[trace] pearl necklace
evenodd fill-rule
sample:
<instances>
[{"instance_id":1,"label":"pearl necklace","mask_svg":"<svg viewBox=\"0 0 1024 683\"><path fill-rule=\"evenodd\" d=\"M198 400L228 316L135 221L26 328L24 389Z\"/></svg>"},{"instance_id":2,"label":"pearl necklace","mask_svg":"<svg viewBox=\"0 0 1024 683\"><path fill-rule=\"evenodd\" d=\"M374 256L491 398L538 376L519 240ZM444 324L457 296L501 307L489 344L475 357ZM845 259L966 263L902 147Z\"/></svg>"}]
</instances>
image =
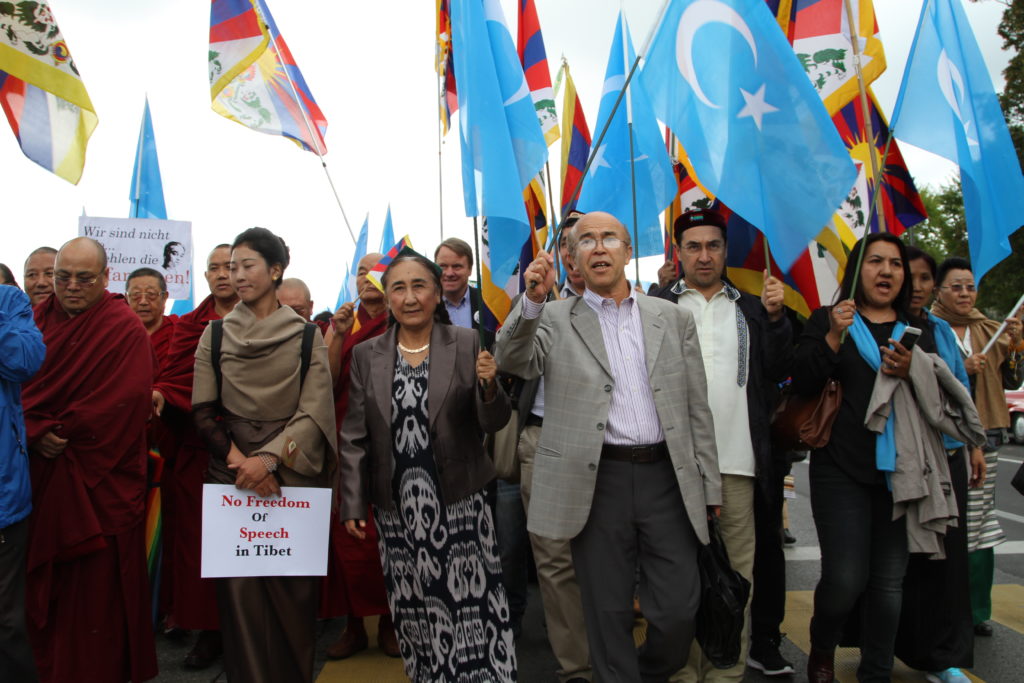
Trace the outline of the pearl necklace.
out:
<instances>
[{"instance_id":1,"label":"pearl necklace","mask_svg":"<svg viewBox=\"0 0 1024 683\"><path fill-rule=\"evenodd\" d=\"M406 347L400 342L398 342L398 348L405 353L410 354L415 354L423 352L429 349L430 343L428 343L420 347L415 349L411 349Z\"/></svg>"}]
</instances>

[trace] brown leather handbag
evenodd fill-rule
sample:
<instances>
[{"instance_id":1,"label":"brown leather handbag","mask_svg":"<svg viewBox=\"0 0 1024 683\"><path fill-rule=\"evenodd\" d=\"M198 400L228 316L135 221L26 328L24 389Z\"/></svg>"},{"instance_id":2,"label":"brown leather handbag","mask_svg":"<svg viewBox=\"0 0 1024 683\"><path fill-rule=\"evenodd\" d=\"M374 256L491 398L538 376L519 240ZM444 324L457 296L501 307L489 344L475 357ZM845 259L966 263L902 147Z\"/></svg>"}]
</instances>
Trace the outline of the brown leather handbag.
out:
<instances>
[{"instance_id":1,"label":"brown leather handbag","mask_svg":"<svg viewBox=\"0 0 1024 683\"><path fill-rule=\"evenodd\" d=\"M804 397L793 394L792 390L785 392L772 420L772 440L775 448L783 450L804 450L820 448L827 444L830 438L832 426L838 413L842 398L842 390L838 380L829 378L818 397Z\"/></svg>"}]
</instances>

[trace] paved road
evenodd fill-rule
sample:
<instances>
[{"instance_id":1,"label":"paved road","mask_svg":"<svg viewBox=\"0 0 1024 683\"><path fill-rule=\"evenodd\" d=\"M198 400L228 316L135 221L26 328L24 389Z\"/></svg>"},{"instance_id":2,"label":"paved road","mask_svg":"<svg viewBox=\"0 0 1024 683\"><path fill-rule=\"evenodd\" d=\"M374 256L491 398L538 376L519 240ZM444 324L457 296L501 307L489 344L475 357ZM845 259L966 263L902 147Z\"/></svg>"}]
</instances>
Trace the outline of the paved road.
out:
<instances>
[{"instance_id":1,"label":"paved road","mask_svg":"<svg viewBox=\"0 0 1024 683\"><path fill-rule=\"evenodd\" d=\"M1000 453L1000 472L997 485L997 508L1008 540L996 550L995 636L976 640L976 665L971 672L972 679L999 683L1024 680L1020 665L1020 653L1024 650L1024 499L1009 484L1013 474L1024 460L1024 446L1006 446ZM809 598L819 574L818 547L809 505L807 464L794 465L797 495L790 505L790 526L799 542L787 550L788 619L784 627L790 634L783 644L783 651L802 671L806 663ZM547 644L537 586L531 586L530 602L524 624L524 632L518 644L519 680L526 682L557 683L555 660ZM328 665L317 679L320 683L376 681L400 681L404 679L396 671L396 663L370 653L358 669L359 675L335 664ZM179 663L188 648L163 641L159 645L162 681L202 682L213 681L220 667L199 673L184 671ZM855 652L840 651L838 679L843 682L854 680ZM337 635L344 624L341 620L321 623L320 653ZM894 676L895 681L923 681L923 675L900 667ZM749 669L745 681L772 681Z\"/></svg>"}]
</instances>

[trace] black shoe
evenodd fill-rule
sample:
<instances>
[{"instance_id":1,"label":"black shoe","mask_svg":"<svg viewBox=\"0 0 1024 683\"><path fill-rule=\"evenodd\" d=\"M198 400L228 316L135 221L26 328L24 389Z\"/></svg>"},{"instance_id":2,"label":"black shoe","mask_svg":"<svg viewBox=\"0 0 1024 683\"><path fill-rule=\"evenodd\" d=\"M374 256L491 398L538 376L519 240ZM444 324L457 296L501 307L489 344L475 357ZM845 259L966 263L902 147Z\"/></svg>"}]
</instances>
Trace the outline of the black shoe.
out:
<instances>
[{"instance_id":1,"label":"black shoe","mask_svg":"<svg viewBox=\"0 0 1024 683\"><path fill-rule=\"evenodd\" d=\"M974 625L974 633L976 636L989 637L993 636L993 628L989 623L985 622L981 622Z\"/></svg>"},{"instance_id":2,"label":"black shoe","mask_svg":"<svg viewBox=\"0 0 1024 683\"><path fill-rule=\"evenodd\" d=\"M783 528L783 541L785 545L791 545L797 543L797 538L794 536L792 534L788 528Z\"/></svg>"},{"instance_id":3,"label":"black shoe","mask_svg":"<svg viewBox=\"0 0 1024 683\"><path fill-rule=\"evenodd\" d=\"M750 667L763 672L766 677L789 675L794 674L794 665L780 655L779 648L781 637L775 638L757 638L753 639L746 663Z\"/></svg>"},{"instance_id":4,"label":"black shoe","mask_svg":"<svg viewBox=\"0 0 1024 683\"><path fill-rule=\"evenodd\" d=\"M208 668L220 657L223 651L223 643L220 631L210 630L202 630L193 648L186 656L183 663L186 669L199 670Z\"/></svg>"}]
</instances>

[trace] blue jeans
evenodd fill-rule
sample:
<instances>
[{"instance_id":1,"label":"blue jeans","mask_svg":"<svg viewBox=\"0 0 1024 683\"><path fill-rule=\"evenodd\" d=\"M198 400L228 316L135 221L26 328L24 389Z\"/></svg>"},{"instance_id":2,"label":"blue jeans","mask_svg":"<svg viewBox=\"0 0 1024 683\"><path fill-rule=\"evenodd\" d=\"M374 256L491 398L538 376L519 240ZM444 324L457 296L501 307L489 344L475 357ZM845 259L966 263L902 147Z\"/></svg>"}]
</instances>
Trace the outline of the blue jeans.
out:
<instances>
[{"instance_id":1,"label":"blue jeans","mask_svg":"<svg viewBox=\"0 0 1024 683\"><path fill-rule=\"evenodd\" d=\"M890 681L893 666L894 648L902 601L902 583L908 560L905 517L892 521L892 496L883 483L868 485L855 481L828 460L815 460L812 454L810 473L811 506L820 544L822 574L815 591L813 616L810 627L812 647L819 650L832 650L839 644L845 624L859 602L861 661L857 674L859 681Z\"/></svg>"},{"instance_id":2,"label":"blue jeans","mask_svg":"<svg viewBox=\"0 0 1024 683\"><path fill-rule=\"evenodd\" d=\"M497 483L496 510L496 528L498 548L502 566L503 581L508 599L513 632L518 636L527 604L529 547L526 518L519 485L499 479Z\"/></svg>"}]
</instances>

